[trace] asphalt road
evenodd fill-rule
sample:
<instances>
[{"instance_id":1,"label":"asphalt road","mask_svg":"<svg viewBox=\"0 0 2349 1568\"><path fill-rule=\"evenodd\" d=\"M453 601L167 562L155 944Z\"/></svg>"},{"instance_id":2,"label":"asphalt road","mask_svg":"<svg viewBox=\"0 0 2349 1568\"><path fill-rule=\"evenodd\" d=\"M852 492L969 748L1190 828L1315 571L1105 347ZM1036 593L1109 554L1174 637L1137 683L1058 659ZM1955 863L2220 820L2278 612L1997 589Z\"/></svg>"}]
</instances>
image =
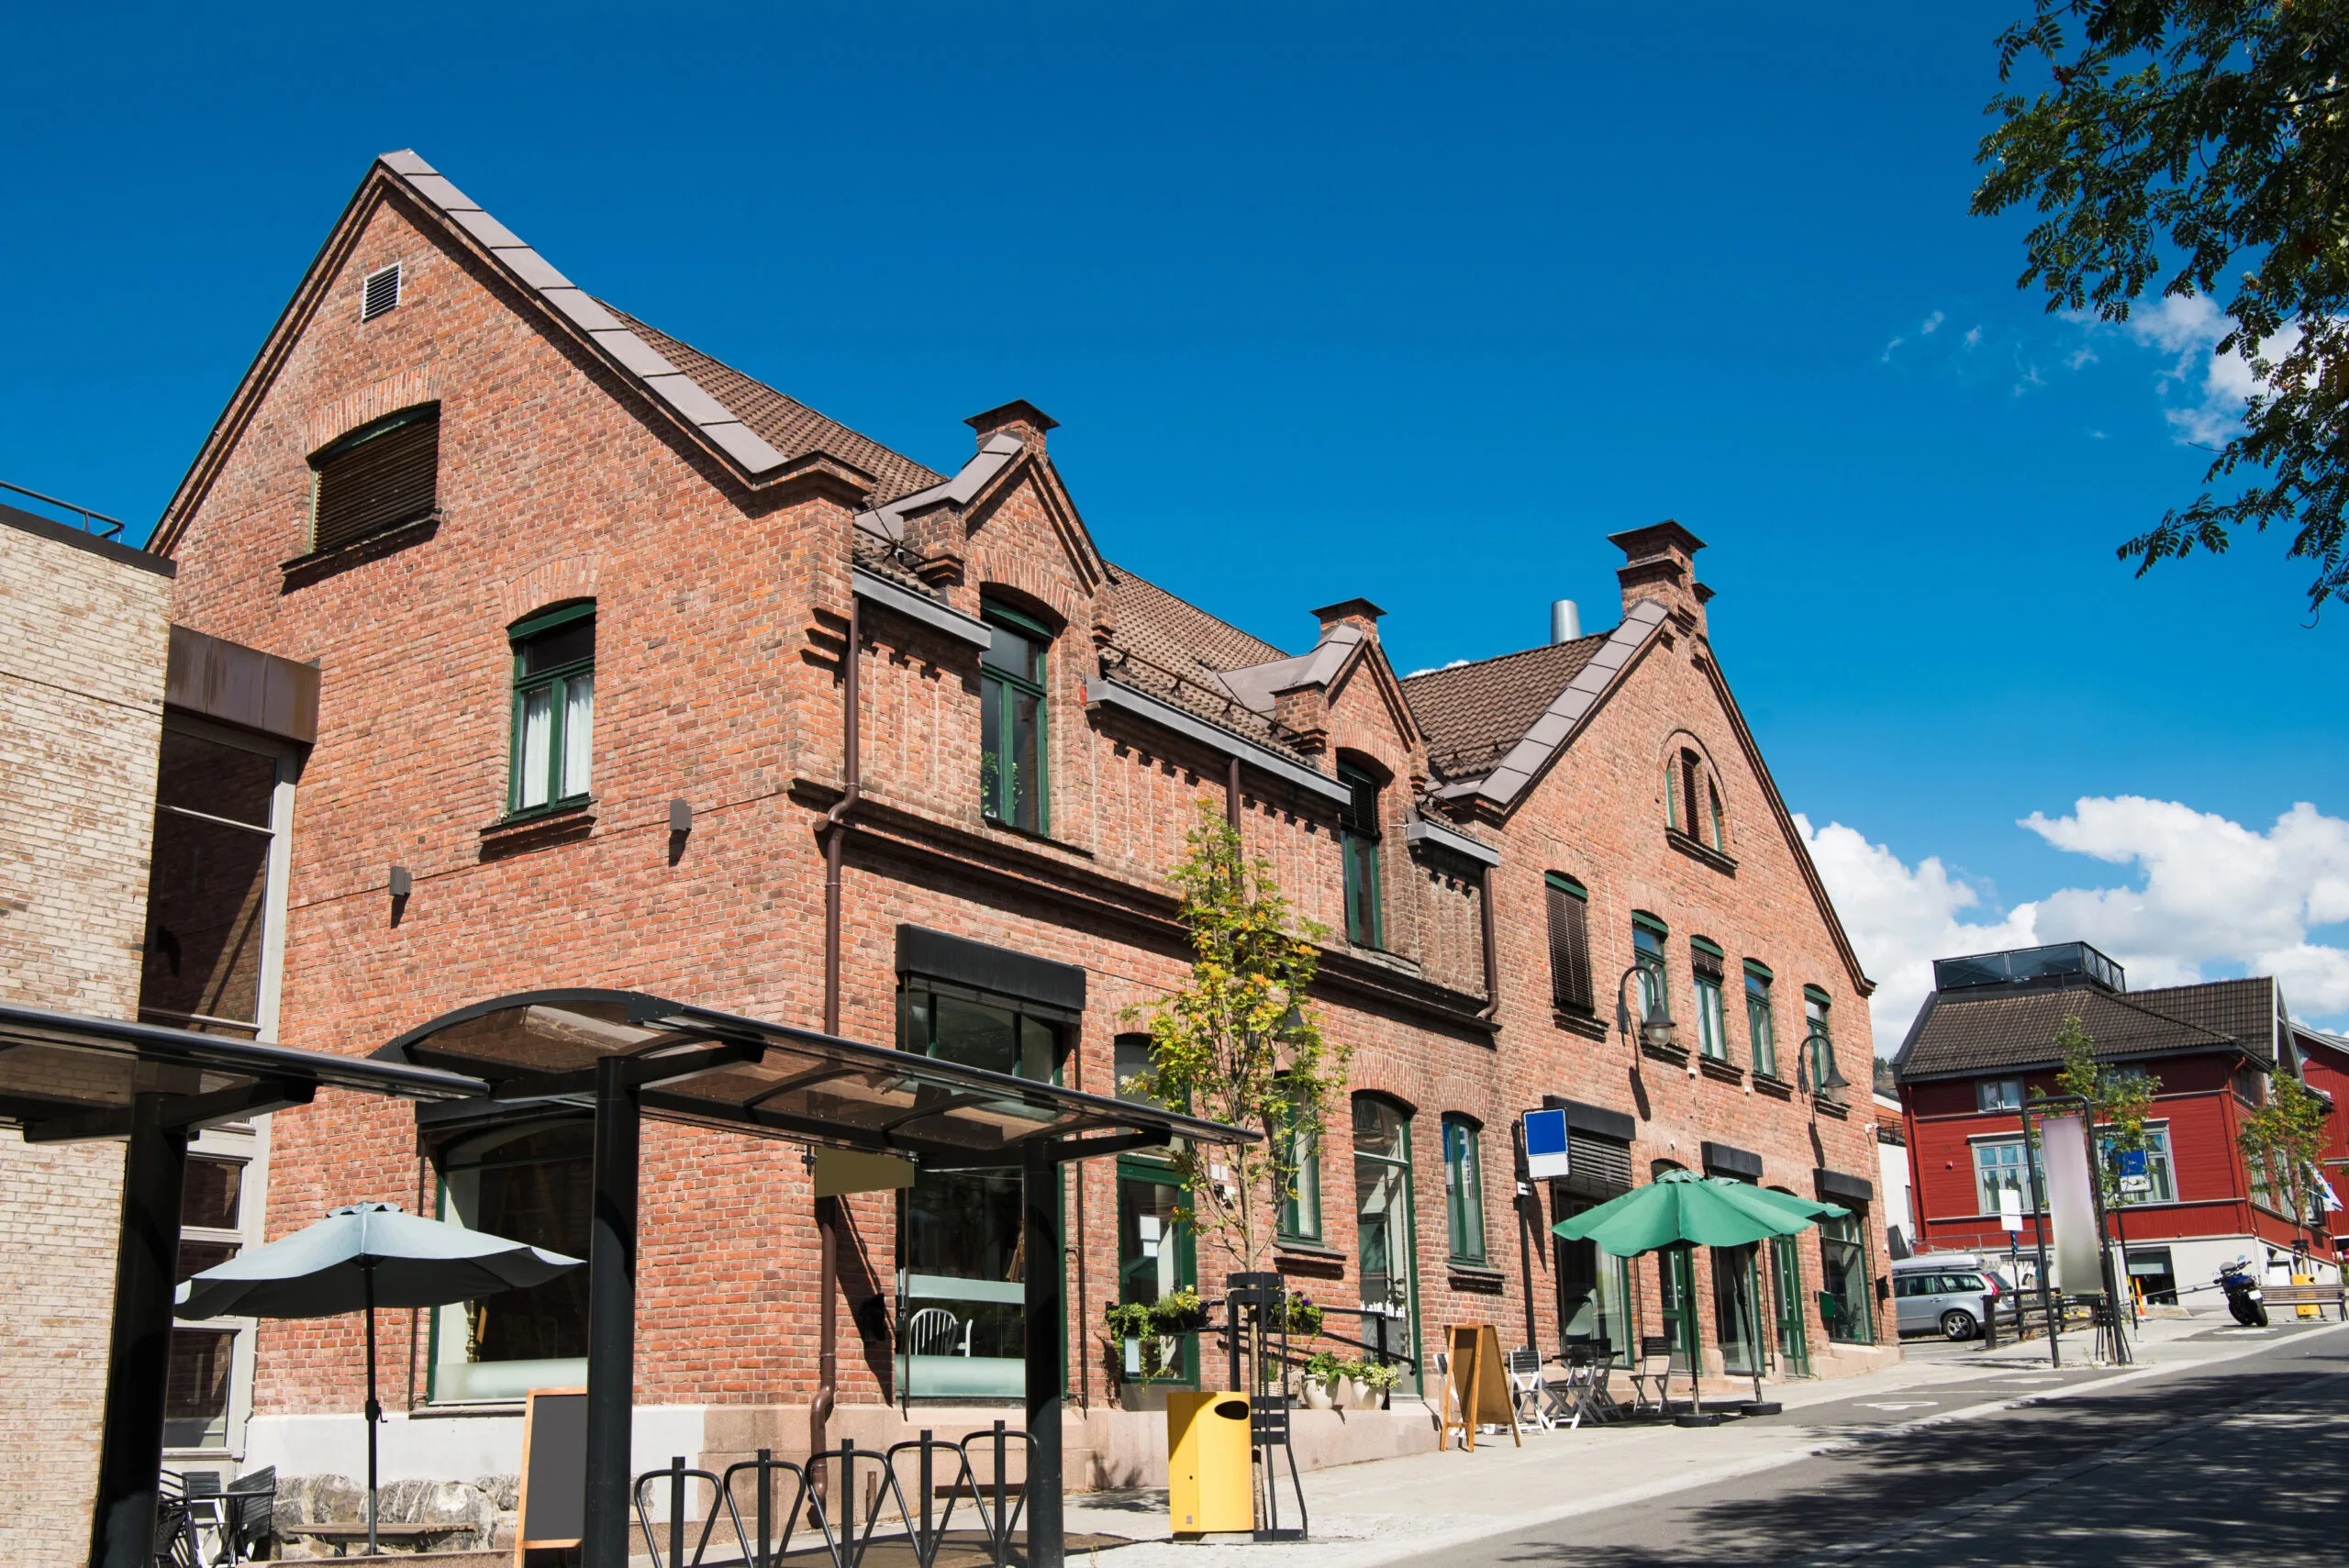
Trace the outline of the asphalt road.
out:
<instances>
[{"instance_id":1,"label":"asphalt road","mask_svg":"<svg viewBox=\"0 0 2349 1568\"><path fill-rule=\"evenodd\" d=\"M1987 1562L2005 1568L2164 1568L2170 1564L2296 1565L2349 1563L2349 1494L2339 1485L2349 1443L2349 1340L2282 1331L2260 1352L2214 1367L2153 1373L2101 1391L2087 1386L2110 1375L2082 1369L2007 1372L1916 1392L1811 1407L1772 1418L1866 1440L1755 1475L1476 1541L1416 1560L1431 1568L1931 1568ZM2068 1398L1941 1425L1915 1425L1920 1418L2039 1389L2077 1388Z\"/></svg>"}]
</instances>

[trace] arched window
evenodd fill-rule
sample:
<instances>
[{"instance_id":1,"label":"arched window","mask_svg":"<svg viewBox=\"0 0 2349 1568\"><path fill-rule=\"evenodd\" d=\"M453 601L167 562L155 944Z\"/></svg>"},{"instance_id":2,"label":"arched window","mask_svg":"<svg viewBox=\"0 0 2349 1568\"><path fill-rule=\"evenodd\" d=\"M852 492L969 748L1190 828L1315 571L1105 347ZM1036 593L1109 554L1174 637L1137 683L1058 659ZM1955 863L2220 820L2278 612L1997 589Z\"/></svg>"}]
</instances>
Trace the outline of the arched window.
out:
<instances>
[{"instance_id":1,"label":"arched window","mask_svg":"<svg viewBox=\"0 0 2349 1568\"><path fill-rule=\"evenodd\" d=\"M1662 773L1667 827L1724 854L1728 850L1726 814L1720 783L1702 753L1692 746L1682 745L1667 755Z\"/></svg>"},{"instance_id":2,"label":"arched window","mask_svg":"<svg viewBox=\"0 0 2349 1568\"><path fill-rule=\"evenodd\" d=\"M1634 963L1638 971L1642 1019L1669 1011L1664 943L1668 936L1668 928L1661 918L1642 911L1633 911Z\"/></svg>"},{"instance_id":3,"label":"arched window","mask_svg":"<svg viewBox=\"0 0 2349 1568\"><path fill-rule=\"evenodd\" d=\"M1749 959L1743 964L1746 1016L1748 1020L1753 1072L1758 1075L1776 1078L1778 1072L1775 1051L1775 1026L1772 1003L1773 973L1760 962Z\"/></svg>"},{"instance_id":4,"label":"arched window","mask_svg":"<svg viewBox=\"0 0 2349 1568\"><path fill-rule=\"evenodd\" d=\"M982 602L982 616L992 632L991 645L981 653L982 754L982 811L989 819L1040 834L1048 832L1046 655L1053 636L1034 617L991 598Z\"/></svg>"},{"instance_id":5,"label":"arched window","mask_svg":"<svg viewBox=\"0 0 2349 1568\"><path fill-rule=\"evenodd\" d=\"M585 800L590 787L596 640L595 601L577 601L539 612L515 624L508 631L513 655L513 681L509 814L558 809Z\"/></svg>"},{"instance_id":6,"label":"arched window","mask_svg":"<svg viewBox=\"0 0 2349 1568\"><path fill-rule=\"evenodd\" d=\"M1804 986L1806 1034L1804 1046L1805 1062L1809 1077L1809 1087L1813 1094L1826 1095L1831 1092L1827 1086L1835 1073L1835 1058L1830 1022L1831 1001L1827 994L1816 986Z\"/></svg>"},{"instance_id":7,"label":"arched window","mask_svg":"<svg viewBox=\"0 0 2349 1568\"><path fill-rule=\"evenodd\" d=\"M1478 1123L1463 1114L1452 1113L1442 1118L1450 1251L1454 1261L1482 1264L1486 1256Z\"/></svg>"},{"instance_id":8,"label":"arched window","mask_svg":"<svg viewBox=\"0 0 2349 1568\"><path fill-rule=\"evenodd\" d=\"M312 553L332 550L433 515L437 506L438 434L441 406L435 401L403 409L344 435L310 456L314 474Z\"/></svg>"},{"instance_id":9,"label":"arched window","mask_svg":"<svg viewBox=\"0 0 2349 1568\"><path fill-rule=\"evenodd\" d=\"M1547 873L1544 880L1553 1006L1561 1011L1586 1017L1595 1012L1595 992L1589 948L1587 892L1580 882L1561 873Z\"/></svg>"},{"instance_id":10,"label":"arched window","mask_svg":"<svg viewBox=\"0 0 2349 1568\"><path fill-rule=\"evenodd\" d=\"M1380 1096L1362 1093L1353 1100L1353 1173L1356 1215L1357 1274L1364 1309L1363 1338L1368 1343L1416 1357L1415 1246L1412 1220L1414 1207L1408 1114L1397 1105Z\"/></svg>"}]
</instances>

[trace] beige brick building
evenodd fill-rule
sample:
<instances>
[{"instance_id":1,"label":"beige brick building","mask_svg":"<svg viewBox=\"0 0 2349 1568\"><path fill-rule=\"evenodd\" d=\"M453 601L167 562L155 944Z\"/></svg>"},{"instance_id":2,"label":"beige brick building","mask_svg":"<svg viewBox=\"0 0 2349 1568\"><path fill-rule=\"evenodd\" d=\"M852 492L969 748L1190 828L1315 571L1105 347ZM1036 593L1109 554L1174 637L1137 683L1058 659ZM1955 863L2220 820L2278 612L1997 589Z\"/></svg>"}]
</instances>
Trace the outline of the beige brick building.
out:
<instances>
[{"instance_id":1,"label":"beige brick building","mask_svg":"<svg viewBox=\"0 0 2349 1568\"><path fill-rule=\"evenodd\" d=\"M168 642L169 562L15 508L0 505L0 995L11 1001L119 1019L137 1016ZM11 1478L0 1499L0 1554L19 1562L68 1562L88 1540L89 1490L99 1450L95 1417L104 1395L121 1157L116 1145L28 1146L15 1130L0 1129L0 1473Z\"/></svg>"}]
</instances>

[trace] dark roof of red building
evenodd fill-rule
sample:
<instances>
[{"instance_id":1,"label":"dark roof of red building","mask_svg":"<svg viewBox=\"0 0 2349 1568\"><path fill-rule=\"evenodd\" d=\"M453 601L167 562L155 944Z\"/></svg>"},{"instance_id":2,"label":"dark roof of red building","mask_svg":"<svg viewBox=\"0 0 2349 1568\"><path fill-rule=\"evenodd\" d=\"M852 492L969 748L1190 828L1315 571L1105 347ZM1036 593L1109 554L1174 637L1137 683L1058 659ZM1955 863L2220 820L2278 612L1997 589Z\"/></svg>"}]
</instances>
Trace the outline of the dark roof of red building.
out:
<instances>
[{"instance_id":1,"label":"dark roof of red building","mask_svg":"<svg viewBox=\"0 0 2349 1568\"><path fill-rule=\"evenodd\" d=\"M2097 1059L2114 1062L2237 1050L2272 1066L2277 1004L2274 980L2258 977L2128 993L2110 992L2086 980L1936 993L1929 996L1894 1062L1898 1079L1908 1082L2054 1065L2061 1059L2051 1042L2067 1016L2077 1016L2092 1040Z\"/></svg>"}]
</instances>

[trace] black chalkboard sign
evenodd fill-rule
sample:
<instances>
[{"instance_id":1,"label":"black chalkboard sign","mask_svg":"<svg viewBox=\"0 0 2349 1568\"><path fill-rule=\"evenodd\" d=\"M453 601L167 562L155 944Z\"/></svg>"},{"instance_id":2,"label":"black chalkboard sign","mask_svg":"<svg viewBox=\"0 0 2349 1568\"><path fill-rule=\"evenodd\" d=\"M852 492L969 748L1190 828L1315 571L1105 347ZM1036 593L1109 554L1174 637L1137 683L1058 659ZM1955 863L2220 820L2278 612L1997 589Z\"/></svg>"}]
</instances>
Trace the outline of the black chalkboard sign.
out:
<instances>
[{"instance_id":1,"label":"black chalkboard sign","mask_svg":"<svg viewBox=\"0 0 2349 1568\"><path fill-rule=\"evenodd\" d=\"M516 1540L515 1568L524 1568L528 1549L558 1548L579 1545L584 1536L584 1519L587 1400L585 1389L531 1390L526 1396Z\"/></svg>"}]
</instances>

